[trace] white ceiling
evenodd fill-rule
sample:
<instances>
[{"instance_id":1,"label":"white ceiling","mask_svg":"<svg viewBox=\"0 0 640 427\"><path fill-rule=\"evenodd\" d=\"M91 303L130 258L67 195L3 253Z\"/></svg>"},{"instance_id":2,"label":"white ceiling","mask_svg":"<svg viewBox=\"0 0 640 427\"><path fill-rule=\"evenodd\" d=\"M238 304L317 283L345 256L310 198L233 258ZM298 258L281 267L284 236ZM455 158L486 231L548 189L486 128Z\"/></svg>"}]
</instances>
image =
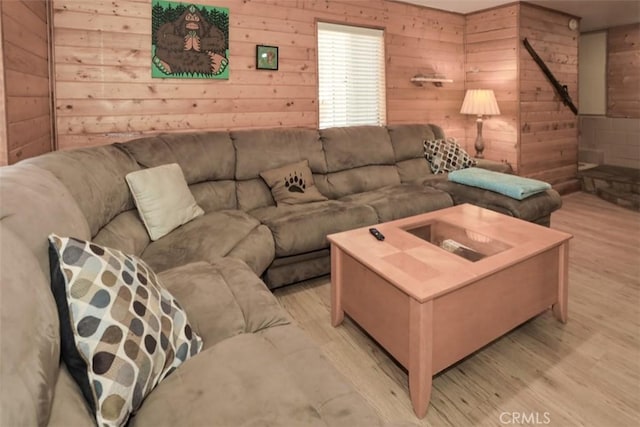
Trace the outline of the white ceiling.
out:
<instances>
[{"instance_id":1,"label":"white ceiling","mask_svg":"<svg viewBox=\"0 0 640 427\"><path fill-rule=\"evenodd\" d=\"M640 22L640 0L527 0L528 3L535 4L567 13L581 18L580 32L592 31L622 25ZM443 10L465 14L505 4L513 3L513 0L400 0L407 3L411 3Z\"/></svg>"}]
</instances>

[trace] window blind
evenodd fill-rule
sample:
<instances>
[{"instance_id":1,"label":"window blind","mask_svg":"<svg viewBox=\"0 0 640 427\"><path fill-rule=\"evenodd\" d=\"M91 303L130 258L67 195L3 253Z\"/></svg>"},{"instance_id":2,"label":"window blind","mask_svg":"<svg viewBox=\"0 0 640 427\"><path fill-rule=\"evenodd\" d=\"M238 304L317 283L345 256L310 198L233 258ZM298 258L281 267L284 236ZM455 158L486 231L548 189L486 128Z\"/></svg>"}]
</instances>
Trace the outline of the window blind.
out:
<instances>
[{"instance_id":1,"label":"window blind","mask_svg":"<svg viewBox=\"0 0 640 427\"><path fill-rule=\"evenodd\" d=\"M319 22L318 27L318 63L319 95L319 128L342 126L371 125L384 125L386 121L384 39L382 30Z\"/></svg>"}]
</instances>

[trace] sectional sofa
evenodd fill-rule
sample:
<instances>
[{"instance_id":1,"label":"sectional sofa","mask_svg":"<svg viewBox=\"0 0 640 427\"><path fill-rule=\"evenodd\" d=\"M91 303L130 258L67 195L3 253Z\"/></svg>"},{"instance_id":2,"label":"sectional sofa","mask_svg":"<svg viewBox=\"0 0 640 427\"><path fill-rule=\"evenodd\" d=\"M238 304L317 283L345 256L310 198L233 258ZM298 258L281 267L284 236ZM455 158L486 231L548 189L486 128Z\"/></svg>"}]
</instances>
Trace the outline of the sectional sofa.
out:
<instances>
[{"instance_id":1,"label":"sectional sofa","mask_svg":"<svg viewBox=\"0 0 640 427\"><path fill-rule=\"evenodd\" d=\"M60 322L52 292L47 237L52 233L95 243L143 259L184 309L194 331L202 338L202 350L159 383L128 423L132 425L383 425L382 421L353 388L329 365L320 352L288 318L269 290L330 272L327 234L448 207L456 203L471 202L536 223L549 225L551 213L562 205L559 195L551 189L520 202L485 190L449 183L445 176L433 175L424 157L423 140L444 137L442 129L434 125L399 125L384 127L367 126L318 130L297 128L161 134L118 144L50 153L0 169L0 284L2 311L2 425L91 425L93 418L80 389L60 359ZM174 163L180 166L194 200L205 213L153 241L136 208L125 177L132 172ZM261 173L301 161L308 162L314 184L325 200L296 204L276 203Z\"/></svg>"}]
</instances>

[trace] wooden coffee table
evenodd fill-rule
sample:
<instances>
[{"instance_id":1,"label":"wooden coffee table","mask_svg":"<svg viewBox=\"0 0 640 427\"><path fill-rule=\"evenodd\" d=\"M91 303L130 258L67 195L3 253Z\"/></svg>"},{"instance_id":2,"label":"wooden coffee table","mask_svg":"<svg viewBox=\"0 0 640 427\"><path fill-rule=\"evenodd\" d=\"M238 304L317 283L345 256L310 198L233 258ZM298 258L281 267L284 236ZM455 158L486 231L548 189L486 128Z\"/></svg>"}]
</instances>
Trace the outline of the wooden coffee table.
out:
<instances>
[{"instance_id":1,"label":"wooden coffee table","mask_svg":"<svg viewBox=\"0 0 640 427\"><path fill-rule=\"evenodd\" d=\"M408 218L380 224L375 227L385 236L385 241L378 241L369 232L367 227L330 235L331 249L331 282L332 324L337 327L343 320L345 312L408 370L410 395L415 414L421 419L426 415L431 393L432 376L531 318L550 308L557 319L564 323L567 319L568 279L568 241L571 235L471 205L465 204Z\"/></svg>"}]
</instances>

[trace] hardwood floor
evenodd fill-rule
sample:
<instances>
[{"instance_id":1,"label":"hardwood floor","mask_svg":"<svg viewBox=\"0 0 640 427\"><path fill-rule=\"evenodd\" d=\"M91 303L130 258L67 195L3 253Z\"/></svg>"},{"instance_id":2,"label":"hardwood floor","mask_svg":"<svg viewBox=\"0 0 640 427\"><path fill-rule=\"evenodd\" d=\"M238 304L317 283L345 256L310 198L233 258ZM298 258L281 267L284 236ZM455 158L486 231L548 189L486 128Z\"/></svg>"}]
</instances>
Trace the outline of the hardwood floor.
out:
<instances>
[{"instance_id":1,"label":"hardwood floor","mask_svg":"<svg viewBox=\"0 0 640 427\"><path fill-rule=\"evenodd\" d=\"M407 372L395 362L349 318L337 329L330 326L329 278L325 277L275 291L278 299L296 321L322 349L325 355L354 385L384 419L393 422L409 421L425 426L478 426L527 425L620 427L640 425L640 214L609 203L587 193L574 193L563 197L564 206L552 215L552 227L574 234L570 249L569 297L569 321L565 326L556 320L548 310L434 377L431 403L426 417L420 421L414 416L408 394Z\"/></svg>"}]
</instances>

